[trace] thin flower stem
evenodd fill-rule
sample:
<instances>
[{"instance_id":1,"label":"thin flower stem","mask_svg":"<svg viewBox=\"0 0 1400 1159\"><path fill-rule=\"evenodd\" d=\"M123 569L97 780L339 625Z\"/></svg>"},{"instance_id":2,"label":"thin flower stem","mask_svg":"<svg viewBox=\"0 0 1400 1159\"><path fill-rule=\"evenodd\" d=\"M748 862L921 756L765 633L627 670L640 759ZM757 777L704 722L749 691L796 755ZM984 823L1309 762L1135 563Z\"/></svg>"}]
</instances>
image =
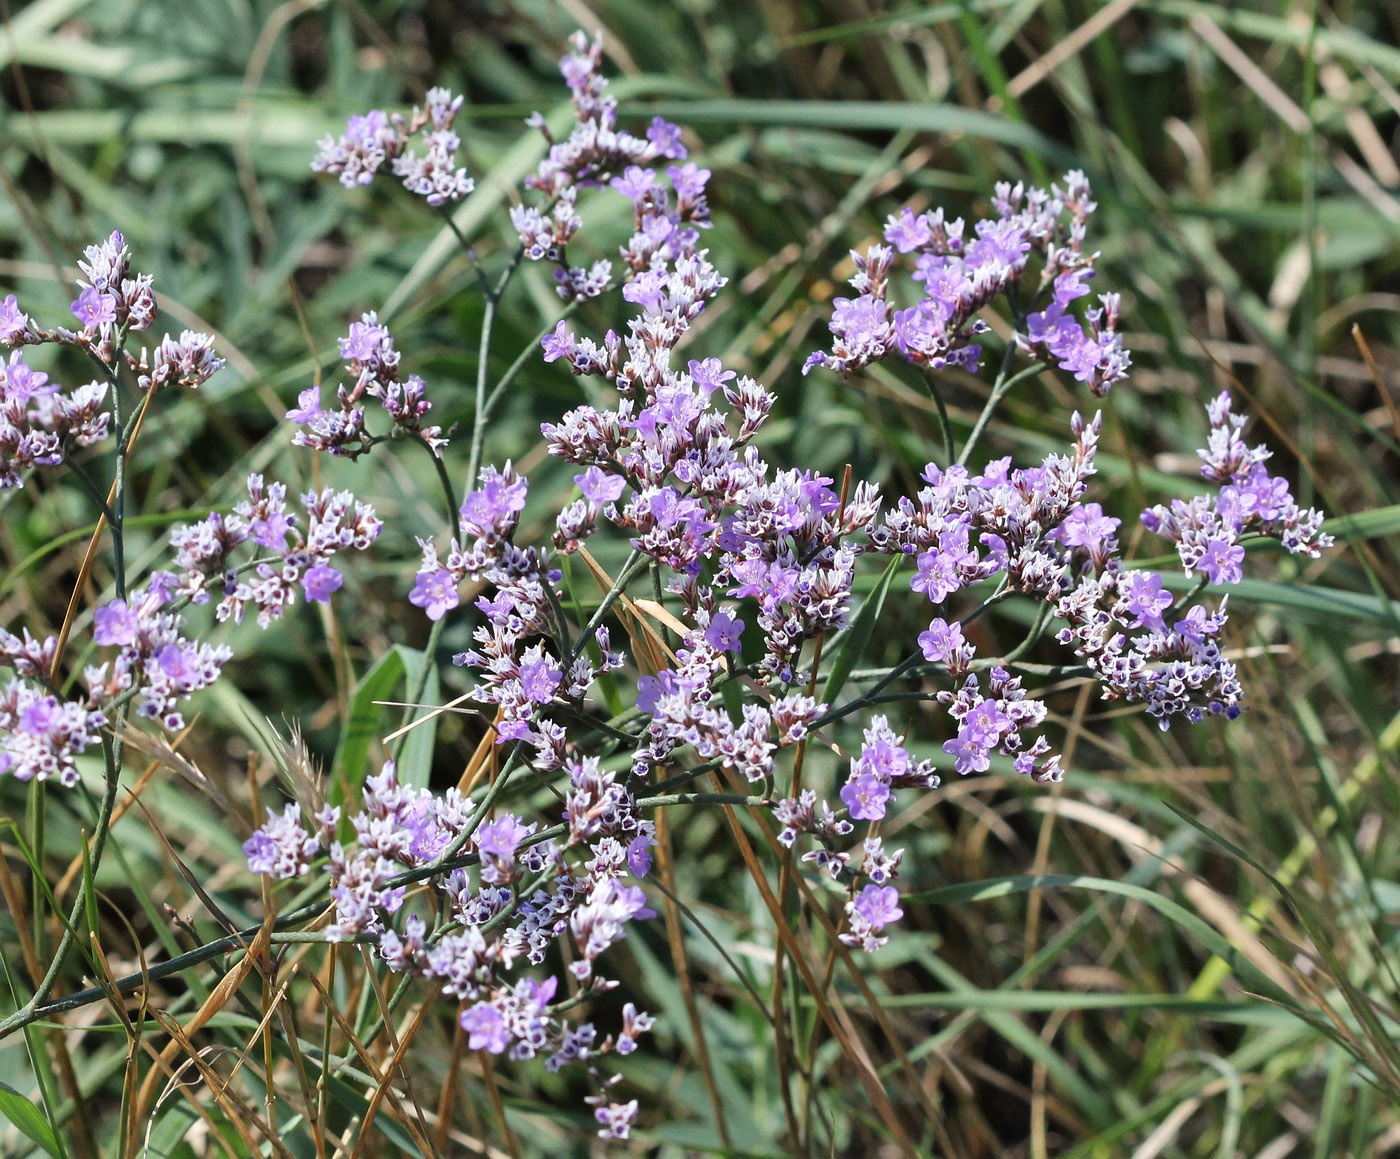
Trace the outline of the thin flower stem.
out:
<instances>
[{"instance_id":1,"label":"thin flower stem","mask_svg":"<svg viewBox=\"0 0 1400 1159\"><path fill-rule=\"evenodd\" d=\"M424 659L416 681L407 691L406 704L399 731L399 739L392 751L393 759L398 760L408 739L407 728L411 723L427 687L437 649L444 627L444 620L440 618L433 622L424 650ZM421 435L414 434L411 439L428 452L433 462L444 500L446 520L453 540L457 539L457 503L452 484L442 457Z\"/></svg>"},{"instance_id":2,"label":"thin flower stem","mask_svg":"<svg viewBox=\"0 0 1400 1159\"><path fill-rule=\"evenodd\" d=\"M490 299L492 292L490 284L471 244L456 224L453 208L445 204L438 207L441 216L459 244L477 276L484 296Z\"/></svg>"},{"instance_id":3,"label":"thin flower stem","mask_svg":"<svg viewBox=\"0 0 1400 1159\"><path fill-rule=\"evenodd\" d=\"M119 788L123 749L119 735L103 736L102 747L105 769L103 794L96 813L89 860L90 871L83 875L68 919L48 967L30 999L15 1014L0 1023L0 1039L15 1020L42 1007L68 964L79 938L79 923L88 910L89 883L95 880L105 848ZM108 501L103 501L94 486L91 490L112 535L115 597L126 598L124 527L127 458L154 391L148 389L141 405L123 424L119 373L126 334L124 327L117 335L110 363L104 363L111 386L112 426L120 432L115 449L115 478ZM125 718L124 708L118 707L112 713L114 732L119 732ZM58 661L64 649L60 643L49 678L56 680ZM74 464L75 476L91 487L91 480ZM73 608L71 604L64 628L71 626Z\"/></svg>"},{"instance_id":4,"label":"thin flower stem","mask_svg":"<svg viewBox=\"0 0 1400 1159\"><path fill-rule=\"evenodd\" d=\"M570 656L570 662L577 659L586 645L601 624L603 619L630 582L649 565L648 559L642 555L640 551L634 550L628 558L611 588L604 596L598 607L581 633Z\"/></svg>"},{"instance_id":5,"label":"thin flower stem","mask_svg":"<svg viewBox=\"0 0 1400 1159\"><path fill-rule=\"evenodd\" d=\"M492 389L484 403L484 417L489 418L501 396L532 355L538 354L541 341L552 332L559 322L568 318L577 310L579 302L575 301L568 304L555 321L540 331L531 342L523 348Z\"/></svg>"},{"instance_id":6,"label":"thin flower stem","mask_svg":"<svg viewBox=\"0 0 1400 1159\"><path fill-rule=\"evenodd\" d=\"M1014 344L1009 344L1002 365L987 401L957 459L957 465L965 465L971 455L1000 401L1010 389L1020 381L1041 371L1043 367L1038 364L1026 368L1011 377L1006 378L1015 350Z\"/></svg>"},{"instance_id":7,"label":"thin flower stem","mask_svg":"<svg viewBox=\"0 0 1400 1159\"><path fill-rule=\"evenodd\" d=\"M497 306L505 290L524 257L524 249L518 246L494 287L484 289L485 297L478 357L475 406L467 474L467 486L473 486L479 472L486 431L488 408L486 387L489 369L489 357Z\"/></svg>"},{"instance_id":8,"label":"thin flower stem","mask_svg":"<svg viewBox=\"0 0 1400 1159\"><path fill-rule=\"evenodd\" d=\"M949 464L953 463L955 454L953 434L950 420L943 397L931 373L925 370L922 377L926 387L935 405L939 419L943 437L945 461Z\"/></svg>"},{"instance_id":9,"label":"thin flower stem","mask_svg":"<svg viewBox=\"0 0 1400 1159\"><path fill-rule=\"evenodd\" d=\"M78 481L87 495L92 501L109 527L113 525L114 512L92 478L69 456L63 463Z\"/></svg>"}]
</instances>

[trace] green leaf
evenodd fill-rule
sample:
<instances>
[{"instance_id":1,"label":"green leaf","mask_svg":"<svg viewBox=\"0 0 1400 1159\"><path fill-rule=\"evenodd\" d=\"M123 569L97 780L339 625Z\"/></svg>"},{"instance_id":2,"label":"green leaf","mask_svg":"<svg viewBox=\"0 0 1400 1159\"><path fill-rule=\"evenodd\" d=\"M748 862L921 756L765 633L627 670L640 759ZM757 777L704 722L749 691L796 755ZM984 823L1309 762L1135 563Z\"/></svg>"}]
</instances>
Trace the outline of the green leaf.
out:
<instances>
[{"instance_id":1,"label":"green leaf","mask_svg":"<svg viewBox=\"0 0 1400 1159\"><path fill-rule=\"evenodd\" d=\"M430 777L439 718L435 715L424 722L416 725L405 737L397 768L400 782L422 788L427 787ZM421 684L423 691L419 701L425 705L435 705L441 696L437 667L425 653L417 650L404 649L406 661L405 687L416 690ZM422 674L424 665L429 665L425 681Z\"/></svg>"},{"instance_id":2,"label":"green leaf","mask_svg":"<svg viewBox=\"0 0 1400 1159\"><path fill-rule=\"evenodd\" d=\"M833 657L822 694L828 704L833 704L869 642L894 576L904 557L898 555L892 558L849 627L843 635Z\"/></svg>"},{"instance_id":3,"label":"green leaf","mask_svg":"<svg viewBox=\"0 0 1400 1159\"><path fill-rule=\"evenodd\" d=\"M0 1113L22 1133L56 1159L61 1159L61 1152L57 1138L52 1128L35 1105L16 1090L0 1080Z\"/></svg>"},{"instance_id":4,"label":"green leaf","mask_svg":"<svg viewBox=\"0 0 1400 1159\"><path fill-rule=\"evenodd\" d=\"M410 650L397 646L387 652L361 677L351 698L350 711L333 762L329 798L330 804L339 805L353 792L357 790L364 777L371 744L380 733L384 706L375 702L390 699L404 678L408 667L405 654Z\"/></svg>"},{"instance_id":5,"label":"green leaf","mask_svg":"<svg viewBox=\"0 0 1400 1159\"><path fill-rule=\"evenodd\" d=\"M958 884L906 896L903 900L909 903L933 905L949 905L986 900L1039 889L1079 889L1121 896L1144 903L1194 937L1209 950L1228 963L1242 981L1270 1000L1302 1017L1296 1003L1216 929L1184 907L1152 890L1115 880L1079 875L1019 875Z\"/></svg>"},{"instance_id":6,"label":"green leaf","mask_svg":"<svg viewBox=\"0 0 1400 1159\"><path fill-rule=\"evenodd\" d=\"M1237 584L1222 586L1209 586L1202 590L1216 595L1229 594L1232 606L1241 603L1266 604L1313 614L1324 622L1342 619L1370 621L1390 625L1400 618L1400 601L1382 599L1369 595L1315 585L1297 586L1279 582L1247 579ZM1162 573L1163 586L1170 590L1180 592L1192 590L1198 579L1179 573Z\"/></svg>"}]
</instances>

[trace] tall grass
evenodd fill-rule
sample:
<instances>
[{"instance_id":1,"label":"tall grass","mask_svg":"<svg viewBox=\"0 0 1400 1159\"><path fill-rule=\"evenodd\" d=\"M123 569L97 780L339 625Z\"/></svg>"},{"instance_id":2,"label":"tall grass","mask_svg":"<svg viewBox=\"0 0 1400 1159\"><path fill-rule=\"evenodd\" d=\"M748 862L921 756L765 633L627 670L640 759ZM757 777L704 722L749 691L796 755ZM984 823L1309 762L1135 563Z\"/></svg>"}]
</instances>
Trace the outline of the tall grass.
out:
<instances>
[{"instance_id":1,"label":"tall grass","mask_svg":"<svg viewBox=\"0 0 1400 1159\"><path fill-rule=\"evenodd\" d=\"M151 558L168 525L229 504L243 474L260 468L372 492L386 521L384 560L411 556L413 530L432 524L436 483L425 460L350 470L289 453L282 412L330 363L346 318L379 308L452 423L470 416L481 302L441 220L389 192L347 193L306 170L315 139L371 105L403 105L437 82L469 93L467 144L480 191L457 221L485 261L513 246L498 211L540 154L521 118L561 102L552 64L577 23L603 27L627 113L669 115L694 128L712 182L711 258L735 284L703 321L708 346L780 394L766 438L790 462L897 483L914 479L940 437L939 418L914 377L879 367L856 385L798 373L861 246L905 200L973 212L992 182L1087 170L1099 198L1100 283L1124 293L1136 374L1109 400L1100 470L1126 528L1145 505L1192 493L1203 402L1227 384L1249 407L1300 499L1326 508L1340 546L1315 563L1261 552L1230 601L1250 613L1229 639L1250 697L1243 720L1164 733L1068 676L1049 701L1066 739L1066 781L1047 790L997 773L961 779L885 825L907 848L908 922L878 956L851 959L795 875L766 897L752 864L776 864L764 819L716 812L672 828L658 870L662 914L616 949L627 984L660 1018L651 1042L622 1066L644 1109L636 1154L1040 1156L1375 1156L1400 1151L1400 827L1400 673L1400 293L1400 16L1383 5L1015 0L936 4L511 3L39 0L6 12L0 131L0 279L33 309L66 310L67 256L119 226L156 279L170 316L216 330L233 370L153 416L133 459L148 503L130 522L131 556ZM569 1080L476 1057L426 987L398 996L359 949L258 940L116 999L86 1005L0 1041L0 1153L16 1156L590 1155L598 1147ZM303 617L241 651L237 676L214 687L178 751L137 760L64 993L141 971L292 903L259 892L237 849L288 763L314 759L344 783L416 683L427 629L386 564L355 624ZM0 1014L22 1005L44 967L83 872L84 802L0 779ZM93 531L78 494L41 480L0 500L0 623L57 630ZM538 421L573 404L567 377L530 362L492 424L491 455L521 458L538 442ZM1047 378L1008 398L987 437L1022 460L1059 445L1074 398ZM553 315L547 280L528 270L493 344L498 374ZM436 721L434 785L481 766L473 725L449 713ZM946 396L954 429L966 433L986 393L968 378ZM871 639L860 666L892 664L901 653L897 631ZM564 493L566 473L534 458L536 488ZM806 778L830 783L836 764L812 752ZM446 676L425 698L443 703L459 691ZM921 755L945 759L927 728ZM902 718L918 742L923 708Z\"/></svg>"}]
</instances>

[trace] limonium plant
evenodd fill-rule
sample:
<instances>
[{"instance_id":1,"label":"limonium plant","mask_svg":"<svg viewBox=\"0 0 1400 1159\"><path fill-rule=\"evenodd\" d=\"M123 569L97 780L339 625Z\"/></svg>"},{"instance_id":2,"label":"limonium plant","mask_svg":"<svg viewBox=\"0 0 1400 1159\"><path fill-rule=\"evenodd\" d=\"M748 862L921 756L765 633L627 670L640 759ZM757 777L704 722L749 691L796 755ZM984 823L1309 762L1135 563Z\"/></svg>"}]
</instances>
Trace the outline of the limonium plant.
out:
<instances>
[{"instance_id":1,"label":"limonium plant","mask_svg":"<svg viewBox=\"0 0 1400 1159\"><path fill-rule=\"evenodd\" d=\"M662 119L623 126L603 73L601 40L578 34L560 65L576 114L570 134L557 140L535 115L548 151L508 214L520 245L500 270L478 269L485 306L474 419L461 434L432 422L434 394L369 302L339 343L343 382L303 389L286 415L294 447L352 459L418 445L440 478L453 534L420 534L418 559L399 568L400 597L430 624L430 658L446 625L470 625L470 646L450 657L489 724L496 769L488 784L432 790L422 769L401 777L402 748L363 778L359 799L333 803L312 779L291 803L266 809L243 846L249 873L311 891L275 922L280 938L366 944L403 987L435 988L475 1051L583 1074L598 1135L622 1140L643 1113L609 1062L636 1049L656 1018L629 998L607 1021L590 1016L590 1000L620 986L607 953L660 903L652 887L660 814L725 805L759 813L819 899L833 902L835 935L852 951L878 953L902 918L899 877L905 854L878 833L894 802L939 791L935 762L917 757L897 711L912 700L941 705L943 768L967 775L1005 766L1039 783L1062 778L1057 739L1022 654L1051 636L1106 700L1140 705L1165 729L1239 715L1247 694L1222 643L1228 600L1203 593L1242 580L1246 543L1265 538L1312 557L1330 545L1318 511L1300 509L1226 393L1208 405L1209 443L1199 452L1207 493L1141 513L1144 530L1171 543L1196 587L1182 595L1125 557L1119 523L1094 497L1102 396L1132 386L1117 293L1097 293L1091 183L1076 171L1047 188L998 184L978 222L905 207L887 220L882 241L854 254L850 294L833 301L829 344L807 357L803 373L854 377L879 360L913 364L933 386L946 368L993 377L984 410L959 447L949 421L912 494L771 460L755 441L778 400L768 388L706 350L694 323L734 275L712 265L705 247L710 172L689 157L683 129ZM359 553L375 551L382 525L370 503L329 487L290 499L286 484L254 473L231 510L172 530L161 567L134 575L124 553L128 453L146 413L169 391L198 389L221 365L212 338L190 331L137 348L156 318L153 288L118 232L86 249L70 326L44 326L10 294L0 304L0 488L21 489L33 471L67 469L105 526L116 578L81 629L92 663L73 671L73 640L1 629L0 775L74 786L89 748L103 757L90 862L100 862L134 729L181 731L189 699L238 670L229 646L198 637L186 615L211 603L215 623L252 618L263 629L305 603L334 603ZM371 109L322 144L311 166L351 187L392 179L443 215L473 190L454 127L463 99L439 88L407 115ZM542 512L517 466L487 460L489 419L527 357L584 381L586 400L539 426L547 454L572 465L576 493L561 509ZM858 577L891 575L927 625L900 663L862 681L833 681L825 646L853 627ZM982 441L999 403L1019 381L1060 373L1084 392L1083 411L1063 418L1063 447L1034 463L989 456ZM560 316L496 383L487 376L493 322L526 262L552 270ZM54 997L87 901L87 878L47 974L0 1033L111 995L111 987ZM633 232L611 260L578 261L583 191L629 205ZM1003 655L980 655L967 626L1012 599L1034 610L1024 642ZM590 607L565 592L569 556L598 574L592 539L626 544L628 556ZM73 347L98 368L90 382L63 386L28 364L29 346ZM801 783L804 750L816 744L838 753L846 775L830 796ZM225 939L114 983L126 993L238 944ZM572 320L580 302L620 299L623 325L591 334ZM860 745L841 751L829 728L847 717L859 722ZM1008 317L1014 336L988 354L991 310ZM553 793L552 813L528 802L542 783ZM666 609L663 631L637 601ZM524 514L550 530L531 542ZM603 691L624 688L621 713Z\"/></svg>"}]
</instances>

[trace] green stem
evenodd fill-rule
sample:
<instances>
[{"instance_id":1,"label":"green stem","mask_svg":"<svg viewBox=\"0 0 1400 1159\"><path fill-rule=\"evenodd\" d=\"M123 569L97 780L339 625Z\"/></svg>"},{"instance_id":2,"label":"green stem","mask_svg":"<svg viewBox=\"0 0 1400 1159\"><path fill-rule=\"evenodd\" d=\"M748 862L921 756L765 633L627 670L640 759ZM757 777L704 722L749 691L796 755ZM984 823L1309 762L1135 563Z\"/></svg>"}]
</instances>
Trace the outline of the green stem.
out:
<instances>
[{"instance_id":1,"label":"green stem","mask_svg":"<svg viewBox=\"0 0 1400 1159\"><path fill-rule=\"evenodd\" d=\"M944 445L945 461L950 464L954 461L954 442L951 424L944 400L932 375L926 369L922 376L926 387L935 405L939 419Z\"/></svg>"},{"instance_id":2,"label":"green stem","mask_svg":"<svg viewBox=\"0 0 1400 1159\"><path fill-rule=\"evenodd\" d=\"M1006 377L1015 352L1015 346L1012 342L1007 348L1002 364L987 401L957 459L957 465L965 465L1002 398L1016 383L1041 371L1043 367L1037 364L1026 368L1011 377Z\"/></svg>"}]
</instances>

